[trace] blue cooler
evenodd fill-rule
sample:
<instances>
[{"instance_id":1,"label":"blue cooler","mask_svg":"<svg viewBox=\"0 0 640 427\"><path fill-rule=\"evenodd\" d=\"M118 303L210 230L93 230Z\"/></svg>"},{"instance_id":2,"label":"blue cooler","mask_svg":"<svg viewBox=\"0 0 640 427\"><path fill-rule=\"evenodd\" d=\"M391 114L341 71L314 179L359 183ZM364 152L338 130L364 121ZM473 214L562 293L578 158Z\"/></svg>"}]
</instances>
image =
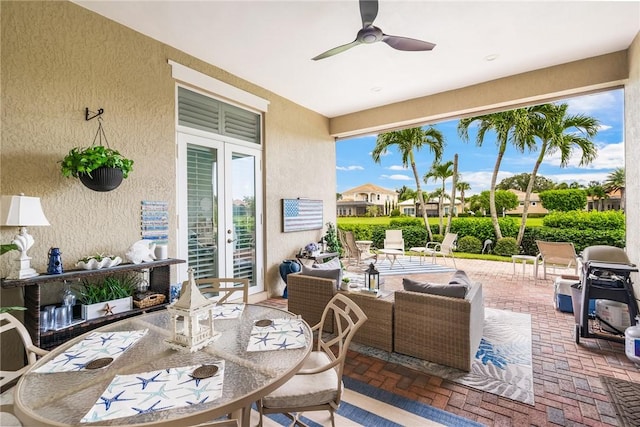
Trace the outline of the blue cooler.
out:
<instances>
[{"instance_id":1,"label":"blue cooler","mask_svg":"<svg viewBox=\"0 0 640 427\"><path fill-rule=\"evenodd\" d=\"M580 280L578 276L570 275L561 275L554 281L554 305L556 309L562 312L572 313L574 312L573 307L571 286L574 284L579 284ZM596 307L595 300L590 298L589 305L589 313L595 313ZM580 291L578 291L578 295L580 295ZM580 308L581 306L581 300L580 302Z\"/></svg>"},{"instance_id":2,"label":"blue cooler","mask_svg":"<svg viewBox=\"0 0 640 427\"><path fill-rule=\"evenodd\" d=\"M562 275L562 276L557 277L554 283L554 307L562 312L573 313L573 309L571 291L571 285L581 282L577 276Z\"/></svg>"}]
</instances>

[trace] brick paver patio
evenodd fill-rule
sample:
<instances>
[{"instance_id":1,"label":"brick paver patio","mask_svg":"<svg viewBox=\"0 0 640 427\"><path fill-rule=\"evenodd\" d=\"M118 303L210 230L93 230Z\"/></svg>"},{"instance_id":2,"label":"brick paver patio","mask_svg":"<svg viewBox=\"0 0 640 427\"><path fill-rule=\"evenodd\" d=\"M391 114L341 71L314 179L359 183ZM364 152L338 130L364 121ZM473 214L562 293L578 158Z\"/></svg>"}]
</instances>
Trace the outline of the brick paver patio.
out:
<instances>
[{"instance_id":1,"label":"brick paver patio","mask_svg":"<svg viewBox=\"0 0 640 427\"><path fill-rule=\"evenodd\" d=\"M491 426L540 426L551 425L574 426L618 426L614 410L599 378L601 374L640 383L640 370L625 356L623 344L592 338L583 338L576 345L574 335L575 323L573 314L555 310L553 304L553 281L557 276L548 274L546 280L534 280L531 265L527 266L524 277L519 264L514 276L511 263L456 259L457 267L465 271L472 279L483 283L485 306L500 309L531 314L535 407L462 386L452 382L351 351L345 367L346 375L384 389ZM442 282L448 278L448 273L427 275L411 275L415 279ZM386 289L401 289L402 276L386 276ZM286 300L271 299L267 303L286 306Z\"/></svg>"}]
</instances>

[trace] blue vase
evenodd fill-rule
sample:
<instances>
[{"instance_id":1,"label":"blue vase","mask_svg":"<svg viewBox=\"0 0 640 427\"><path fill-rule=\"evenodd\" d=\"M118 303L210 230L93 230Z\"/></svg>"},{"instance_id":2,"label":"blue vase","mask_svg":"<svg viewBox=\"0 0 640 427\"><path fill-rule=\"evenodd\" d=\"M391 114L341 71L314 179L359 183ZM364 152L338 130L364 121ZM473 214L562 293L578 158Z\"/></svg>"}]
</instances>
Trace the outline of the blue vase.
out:
<instances>
[{"instance_id":1,"label":"blue vase","mask_svg":"<svg viewBox=\"0 0 640 427\"><path fill-rule=\"evenodd\" d=\"M60 249L52 247L49 251L48 255L49 255L48 267L47 272L49 274L62 274L63 272Z\"/></svg>"},{"instance_id":2,"label":"blue vase","mask_svg":"<svg viewBox=\"0 0 640 427\"><path fill-rule=\"evenodd\" d=\"M301 268L300 264L295 260L284 260L279 267L279 272L282 279L287 285L287 278L288 274L300 272ZM283 294L283 298L288 298L287 289L286 285Z\"/></svg>"}]
</instances>

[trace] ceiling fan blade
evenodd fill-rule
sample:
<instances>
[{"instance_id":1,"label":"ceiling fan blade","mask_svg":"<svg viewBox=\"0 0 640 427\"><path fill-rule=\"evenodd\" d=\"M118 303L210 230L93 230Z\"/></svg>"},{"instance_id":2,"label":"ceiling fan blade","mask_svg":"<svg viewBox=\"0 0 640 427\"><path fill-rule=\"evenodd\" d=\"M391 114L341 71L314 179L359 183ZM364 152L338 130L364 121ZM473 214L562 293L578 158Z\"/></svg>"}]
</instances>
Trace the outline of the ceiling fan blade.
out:
<instances>
[{"instance_id":1,"label":"ceiling fan blade","mask_svg":"<svg viewBox=\"0 0 640 427\"><path fill-rule=\"evenodd\" d=\"M363 26L365 28L373 24L373 22L377 16L378 12L378 0L360 0L359 4Z\"/></svg>"},{"instance_id":2,"label":"ceiling fan blade","mask_svg":"<svg viewBox=\"0 0 640 427\"><path fill-rule=\"evenodd\" d=\"M352 42L344 45L333 48L311 59L314 60L318 60L326 58L337 54L345 51L357 45L361 44L361 42L357 39Z\"/></svg>"},{"instance_id":3,"label":"ceiling fan blade","mask_svg":"<svg viewBox=\"0 0 640 427\"><path fill-rule=\"evenodd\" d=\"M436 45L432 43L415 39L397 36L393 36L384 34L382 40L390 46L398 50L409 51L429 51L433 49Z\"/></svg>"}]
</instances>

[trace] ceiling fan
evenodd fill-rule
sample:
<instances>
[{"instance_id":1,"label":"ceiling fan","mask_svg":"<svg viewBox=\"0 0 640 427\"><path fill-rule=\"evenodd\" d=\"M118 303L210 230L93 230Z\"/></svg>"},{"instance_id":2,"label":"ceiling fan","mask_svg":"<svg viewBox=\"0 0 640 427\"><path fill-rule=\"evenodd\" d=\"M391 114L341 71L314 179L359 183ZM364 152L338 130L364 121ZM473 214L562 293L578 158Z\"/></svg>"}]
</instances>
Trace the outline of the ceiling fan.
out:
<instances>
[{"instance_id":1,"label":"ceiling fan","mask_svg":"<svg viewBox=\"0 0 640 427\"><path fill-rule=\"evenodd\" d=\"M372 24L378 13L378 0L360 0L359 3L363 27L358 32L356 38L353 42L333 48L311 59L314 60L320 60L340 53L360 44L369 44L381 41L398 50L409 51L431 51L435 46L435 44L428 42L415 39L384 34L381 29Z\"/></svg>"}]
</instances>

